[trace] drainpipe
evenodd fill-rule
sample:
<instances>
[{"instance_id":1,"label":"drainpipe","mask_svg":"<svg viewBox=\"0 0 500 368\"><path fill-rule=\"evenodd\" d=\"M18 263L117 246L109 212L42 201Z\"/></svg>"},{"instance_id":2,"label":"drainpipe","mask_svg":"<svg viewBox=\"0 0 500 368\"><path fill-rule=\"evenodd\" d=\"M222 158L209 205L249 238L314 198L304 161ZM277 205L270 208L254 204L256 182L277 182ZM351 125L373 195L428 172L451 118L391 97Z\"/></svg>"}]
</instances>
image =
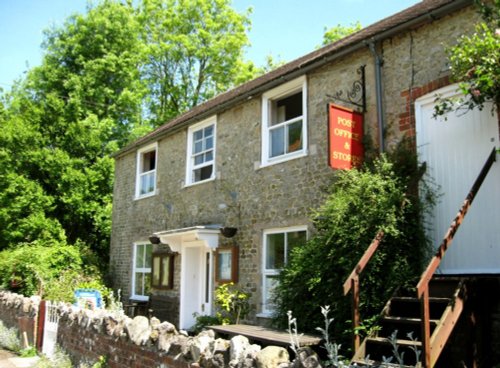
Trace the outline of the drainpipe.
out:
<instances>
[{"instance_id":1,"label":"drainpipe","mask_svg":"<svg viewBox=\"0 0 500 368\"><path fill-rule=\"evenodd\" d=\"M381 72L382 70L383 60L377 51L375 45L376 44L372 41L367 44L374 57L375 61L375 75L376 93L377 115L378 120L379 142L379 152L382 153L385 151L384 136L384 120L382 94L382 76Z\"/></svg>"}]
</instances>

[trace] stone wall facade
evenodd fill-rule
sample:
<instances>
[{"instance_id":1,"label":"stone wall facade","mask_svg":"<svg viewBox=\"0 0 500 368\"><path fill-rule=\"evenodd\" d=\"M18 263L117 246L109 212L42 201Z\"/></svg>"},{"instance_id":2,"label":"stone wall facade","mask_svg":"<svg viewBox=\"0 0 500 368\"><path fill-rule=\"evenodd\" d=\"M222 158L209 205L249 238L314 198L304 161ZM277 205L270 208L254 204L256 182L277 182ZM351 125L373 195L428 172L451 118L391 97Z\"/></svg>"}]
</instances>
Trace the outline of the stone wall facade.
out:
<instances>
[{"instance_id":1,"label":"stone wall facade","mask_svg":"<svg viewBox=\"0 0 500 368\"><path fill-rule=\"evenodd\" d=\"M310 235L313 231L310 220L311 210L320 206L325 196L327 187L334 181L334 171L328 165L327 104L332 101L329 96L340 90L347 91L359 77L355 72L360 65L366 65L366 90L367 110L364 116L365 132L370 143L365 147L376 150L378 131L374 59L370 50L366 47L307 73L307 155L277 164L262 167L261 162L262 95L256 95L237 105L216 114L216 137L215 180L185 187L186 165L187 127L165 135L158 140L157 195L141 199L135 199L137 152L129 152L116 157L116 167L111 248L111 270L116 289L120 288L125 298L131 296L132 252L134 242L147 242L150 235L155 232L211 224L235 227L239 230L234 238L219 237L219 246L239 245L239 286L252 293L250 321L265 323L257 317L262 310L263 231L268 229L307 225ZM434 21L417 26L379 43L376 50L383 59L382 75L386 146L391 146L400 141L403 136L415 137L415 124L413 103L417 97L430 92L448 82L447 63L444 50L461 35L472 30L474 22L478 17L474 9L469 7ZM181 256L176 255L174 289L159 292L175 299L180 297Z\"/></svg>"}]
</instances>

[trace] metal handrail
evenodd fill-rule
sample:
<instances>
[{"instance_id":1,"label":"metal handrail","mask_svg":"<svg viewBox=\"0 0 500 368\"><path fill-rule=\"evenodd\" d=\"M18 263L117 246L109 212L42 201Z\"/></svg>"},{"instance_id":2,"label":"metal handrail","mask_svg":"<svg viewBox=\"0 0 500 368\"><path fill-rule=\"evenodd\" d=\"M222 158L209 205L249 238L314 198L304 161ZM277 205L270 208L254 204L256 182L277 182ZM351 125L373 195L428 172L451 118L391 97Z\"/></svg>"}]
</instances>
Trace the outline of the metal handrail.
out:
<instances>
[{"instance_id":1,"label":"metal handrail","mask_svg":"<svg viewBox=\"0 0 500 368\"><path fill-rule=\"evenodd\" d=\"M420 300L421 304L422 338L424 367L432 367L436 358L431 359L430 332L429 288L429 283L438 267L445 253L450 246L453 240L455 234L462 222L479 190L484 180L496 159L496 147L493 148L484 165L456 216L452 222L441 243L435 255L431 260L422 275L417 287L417 296Z\"/></svg>"},{"instance_id":2,"label":"metal handrail","mask_svg":"<svg viewBox=\"0 0 500 368\"><path fill-rule=\"evenodd\" d=\"M352 289L352 310L353 314L352 321L354 331L358 328L360 324L359 301L359 277L377 249L384 236L384 232L380 229L365 252L353 269L343 286L344 294L345 297ZM354 333L354 352L360 347L360 338L359 334Z\"/></svg>"}]
</instances>

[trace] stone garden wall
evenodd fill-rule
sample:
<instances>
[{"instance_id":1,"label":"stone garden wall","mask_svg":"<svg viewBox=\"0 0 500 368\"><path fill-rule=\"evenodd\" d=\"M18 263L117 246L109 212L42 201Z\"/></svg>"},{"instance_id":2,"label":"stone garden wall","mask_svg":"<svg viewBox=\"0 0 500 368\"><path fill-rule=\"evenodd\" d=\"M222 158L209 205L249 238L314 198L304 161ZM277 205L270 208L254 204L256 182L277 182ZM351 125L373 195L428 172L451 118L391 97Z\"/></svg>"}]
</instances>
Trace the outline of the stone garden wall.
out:
<instances>
[{"instance_id":1,"label":"stone garden wall","mask_svg":"<svg viewBox=\"0 0 500 368\"><path fill-rule=\"evenodd\" d=\"M19 337L23 340L23 335L25 332L28 339L28 343L32 345L35 343L36 336L37 320L40 301L39 297L35 296L28 298L21 295L4 291L0 291L0 319L7 328L16 328L21 332Z\"/></svg>"},{"instance_id":2,"label":"stone garden wall","mask_svg":"<svg viewBox=\"0 0 500 368\"><path fill-rule=\"evenodd\" d=\"M121 311L97 310L83 310L73 306L61 303L58 308L60 316L57 335L57 344L70 358L76 367L84 363L92 365L104 356L110 368L195 367L239 367L284 368L319 367L318 359L313 352L307 349L302 349L299 360L290 361L289 353L285 348L273 346L262 347L249 342L246 337L236 336L229 340L217 338L212 330L205 331L196 336L189 336L185 333L177 331L174 325L169 322L161 322L157 319L140 316L129 318ZM35 332L40 303L40 299L36 297L29 298L10 292L0 291L0 319L6 327L12 328L25 329L25 321L30 321L31 330L28 334L30 338L30 344L34 344Z\"/></svg>"},{"instance_id":3,"label":"stone garden wall","mask_svg":"<svg viewBox=\"0 0 500 368\"><path fill-rule=\"evenodd\" d=\"M258 345L250 344L246 337L237 336L229 340L216 338L212 330L205 331L196 336L189 336L182 332L177 331L174 325L168 322L161 322L157 319L138 316L132 319L119 312L100 310L79 310L71 306L60 305L59 310L61 316L58 329L58 344L70 357L75 364L96 362L101 357L105 357L109 368L126 367L148 368L153 367L253 367L271 368L282 367L318 367L319 363L315 354L308 350L302 352L300 361L290 362L287 350L280 347L270 346L263 348Z\"/></svg>"}]
</instances>

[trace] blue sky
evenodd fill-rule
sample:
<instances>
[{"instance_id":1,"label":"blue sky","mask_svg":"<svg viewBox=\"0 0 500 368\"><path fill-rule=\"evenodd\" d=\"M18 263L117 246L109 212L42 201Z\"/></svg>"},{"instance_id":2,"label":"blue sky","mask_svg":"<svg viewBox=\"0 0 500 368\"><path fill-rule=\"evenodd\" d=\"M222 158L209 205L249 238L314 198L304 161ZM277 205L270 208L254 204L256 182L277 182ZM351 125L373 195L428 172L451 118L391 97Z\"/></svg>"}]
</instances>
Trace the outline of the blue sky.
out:
<instances>
[{"instance_id":1,"label":"blue sky","mask_svg":"<svg viewBox=\"0 0 500 368\"><path fill-rule=\"evenodd\" d=\"M251 46L247 51L247 57L260 66L264 63L266 55L270 54L289 62L315 49L321 42L325 27L331 27L338 24L347 25L359 20L364 27L419 2L418 0L233 0L233 6L240 12L252 6L252 28L249 35ZM9 89L15 79L21 76L29 68L39 64L42 56L41 45L43 38L43 30L52 25L62 25L65 18L75 12L85 12L87 0L0 0L0 88Z\"/></svg>"}]
</instances>

